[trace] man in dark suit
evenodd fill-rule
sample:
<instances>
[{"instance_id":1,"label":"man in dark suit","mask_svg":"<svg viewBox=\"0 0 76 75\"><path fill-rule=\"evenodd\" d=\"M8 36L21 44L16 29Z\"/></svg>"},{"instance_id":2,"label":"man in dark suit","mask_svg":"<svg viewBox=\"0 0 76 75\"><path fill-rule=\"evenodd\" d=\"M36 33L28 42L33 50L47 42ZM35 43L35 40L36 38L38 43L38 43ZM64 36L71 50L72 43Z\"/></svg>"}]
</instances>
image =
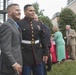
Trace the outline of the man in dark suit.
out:
<instances>
[{"instance_id":1,"label":"man in dark suit","mask_svg":"<svg viewBox=\"0 0 76 75\"><path fill-rule=\"evenodd\" d=\"M42 22L43 24L42 25L44 29L44 32L46 36L48 48L50 49L51 45L50 38L51 37L50 33L51 35L49 27L47 26ZM38 21L38 17L36 13L34 16L34 20Z\"/></svg>"},{"instance_id":2,"label":"man in dark suit","mask_svg":"<svg viewBox=\"0 0 76 75\"><path fill-rule=\"evenodd\" d=\"M34 20L33 18L35 14L35 10L33 6L29 4L24 6L24 11L25 17L17 23L19 24L19 25L22 31L22 48L23 62L23 75L31 75L31 70L33 73L33 75L44 75L43 63L44 62L42 61L47 62L48 56L48 50L47 43L45 35L43 28L42 23ZM39 45L42 44L43 48Z\"/></svg>"},{"instance_id":3,"label":"man in dark suit","mask_svg":"<svg viewBox=\"0 0 76 75\"><path fill-rule=\"evenodd\" d=\"M22 71L22 62L21 47L21 34L18 29L18 25L17 25L16 21L20 19L20 13L21 15L20 10L20 9L18 4L12 4L7 7L8 18L6 22L4 22L0 28L0 45L1 49L0 62L0 75L19 75Z\"/></svg>"},{"instance_id":4,"label":"man in dark suit","mask_svg":"<svg viewBox=\"0 0 76 75\"><path fill-rule=\"evenodd\" d=\"M50 39L51 35L50 37L51 32L50 34L50 29L47 27L49 26L47 26L42 22L43 23L42 26L43 26L46 37L47 41L47 45L49 49L49 51L50 51L51 43ZM44 75L47 75L47 71L50 71L52 66L51 57L50 56L50 52L49 53L47 63L43 62L44 66ZM34 20L39 21L38 18L37 14L34 15ZM47 67L47 68L46 69L46 67Z\"/></svg>"}]
</instances>

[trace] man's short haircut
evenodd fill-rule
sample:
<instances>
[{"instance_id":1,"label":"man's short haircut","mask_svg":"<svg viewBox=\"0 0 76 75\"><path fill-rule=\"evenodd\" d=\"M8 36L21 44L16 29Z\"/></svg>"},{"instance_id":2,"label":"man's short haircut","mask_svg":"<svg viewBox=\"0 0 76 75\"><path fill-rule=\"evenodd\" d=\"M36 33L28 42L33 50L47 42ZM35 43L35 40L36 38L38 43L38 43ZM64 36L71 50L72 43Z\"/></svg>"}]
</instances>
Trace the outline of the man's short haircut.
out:
<instances>
[{"instance_id":1,"label":"man's short haircut","mask_svg":"<svg viewBox=\"0 0 76 75\"><path fill-rule=\"evenodd\" d=\"M66 27L72 27L70 25L66 25Z\"/></svg>"},{"instance_id":2,"label":"man's short haircut","mask_svg":"<svg viewBox=\"0 0 76 75\"><path fill-rule=\"evenodd\" d=\"M28 4L24 6L24 11L27 10L28 7L33 6L32 4Z\"/></svg>"},{"instance_id":3,"label":"man's short haircut","mask_svg":"<svg viewBox=\"0 0 76 75\"><path fill-rule=\"evenodd\" d=\"M7 6L7 11L13 6L20 6L18 4L14 3L15 4L11 4Z\"/></svg>"}]
</instances>

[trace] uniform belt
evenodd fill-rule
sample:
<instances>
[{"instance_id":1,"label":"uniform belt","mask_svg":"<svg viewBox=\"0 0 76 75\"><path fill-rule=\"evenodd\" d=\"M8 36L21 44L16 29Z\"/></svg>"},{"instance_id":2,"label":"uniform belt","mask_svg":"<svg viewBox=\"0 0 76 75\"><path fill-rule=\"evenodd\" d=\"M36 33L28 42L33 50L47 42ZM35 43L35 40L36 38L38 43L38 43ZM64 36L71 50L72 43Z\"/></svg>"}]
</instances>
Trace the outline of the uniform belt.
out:
<instances>
[{"instance_id":1,"label":"uniform belt","mask_svg":"<svg viewBox=\"0 0 76 75\"><path fill-rule=\"evenodd\" d=\"M34 42L34 40L30 41L26 40L22 40L22 43L27 44L38 44L39 42L39 40L35 40Z\"/></svg>"}]
</instances>

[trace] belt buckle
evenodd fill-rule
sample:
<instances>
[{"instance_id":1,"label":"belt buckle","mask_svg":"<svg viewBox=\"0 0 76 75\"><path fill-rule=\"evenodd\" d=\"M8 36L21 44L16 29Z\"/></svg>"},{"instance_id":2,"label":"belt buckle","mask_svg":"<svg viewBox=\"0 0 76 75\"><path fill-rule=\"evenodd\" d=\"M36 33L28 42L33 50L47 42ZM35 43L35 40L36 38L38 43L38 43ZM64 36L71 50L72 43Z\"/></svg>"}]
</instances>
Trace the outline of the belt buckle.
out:
<instances>
[{"instance_id":1,"label":"belt buckle","mask_svg":"<svg viewBox=\"0 0 76 75\"><path fill-rule=\"evenodd\" d=\"M31 44L35 44L35 41L33 40L32 39Z\"/></svg>"}]
</instances>

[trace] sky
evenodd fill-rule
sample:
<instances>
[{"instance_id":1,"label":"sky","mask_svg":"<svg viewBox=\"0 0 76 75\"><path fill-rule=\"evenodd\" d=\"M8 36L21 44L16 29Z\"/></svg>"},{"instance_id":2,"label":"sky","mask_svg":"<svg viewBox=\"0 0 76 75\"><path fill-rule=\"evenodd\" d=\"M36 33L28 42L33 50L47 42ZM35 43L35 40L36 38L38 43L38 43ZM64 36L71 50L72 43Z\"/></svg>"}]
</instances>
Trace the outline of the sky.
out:
<instances>
[{"instance_id":1,"label":"sky","mask_svg":"<svg viewBox=\"0 0 76 75\"><path fill-rule=\"evenodd\" d=\"M21 11L21 16L23 19L24 15L23 9L24 5L29 4L31 4L37 2L39 4L39 8L40 10L44 10L43 13L44 15L49 17L51 19L56 12L60 12L62 10L60 9L66 7L67 3L67 0L13 0L13 3L18 3L20 5Z\"/></svg>"}]
</instances>

